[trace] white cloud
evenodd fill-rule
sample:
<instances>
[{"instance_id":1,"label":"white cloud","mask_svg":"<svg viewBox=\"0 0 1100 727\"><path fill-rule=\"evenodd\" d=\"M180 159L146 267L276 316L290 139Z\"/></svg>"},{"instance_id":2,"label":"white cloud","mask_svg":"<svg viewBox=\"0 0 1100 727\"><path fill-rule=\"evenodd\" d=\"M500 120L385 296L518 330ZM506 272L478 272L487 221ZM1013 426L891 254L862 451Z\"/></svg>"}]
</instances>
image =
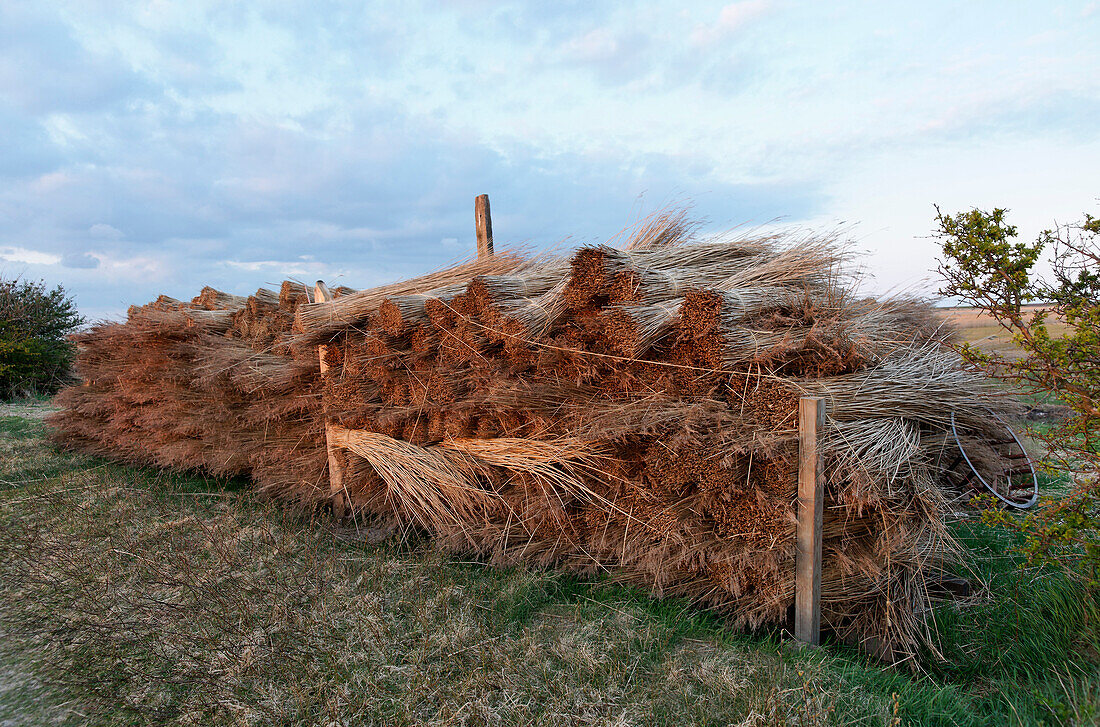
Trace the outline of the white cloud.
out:
<instances>
[{"instance_id":1,"label":"white cloud","mask_svg":"<svg viewBox=\"0 0 1100 727\"><path fill-rule=\"evenodd\" d=\"M563 52L567 57L577 61L585 62L602 61L613 57L620 51L621 45L617 37L607 28L597 28L580 37L572 39L563 45Z\"/></svg>"},{"instance_id":2,"label":"white cloud","mask_svg":"<svg viewBox=\"0 0 1100 727\"><path fill-rule=\"evenodd\" d=\"M89 308L145 300L159 292L190 298L206 283L242 294L290 275L330 281L338 267L352 287L414 274L472 250L471 198L486 190L493 196L498 246L522 239L545 245L570 235L588 241L612 234L637 213L672 199L694 198L715 227L781 216L793 222L830 214L884 228L883 198L891 202L889 227L905 241L927 232L926 208L941 185L915 182L927 157L947 163L986 139L1005 165L1028 169L1014 184L1045 184L1097 140L1100 46L1092 42L1094 23L1074 19L1097 6L1080 2L1061 15L1039 4L1021 6L990 25L993 3L868 4L709 0L688 4L651 0L634 3L504 3L464 13L449 2L420 6L383 0L336 12L329 4L283 3L260 12L228 9L215 0L142 8L115 3L28 4L26 15L48 19L37 35L0 21L0 40L16 38L25 56L66 83L41 84L32 73L5 76L26 103L1 104L0 157L0 261L36 265L74 289ZM961 186L952 199L982 204L984 180L956 164L933 170ZM884 253L882 270L928 268L925 248ZM1039 189L1022 189L1011 204L1044 209ZM1047 141L1050 162L1026 152ZM75 77L93 91L73 100ZM982 155L964 155L979 170L991 165Z\"/></svg>"},{"instance_id":3,"label":"white cloud","mask_svg":"<svg viewBox=\"0 0 1100 727\"><path fill-rule=\"evenodd\" d=\"M227 260L224 264L235 269L252 273L272 273L278 276L303 276L324 279L327 273L329 278L338 277L339 273L334 275L332 266L328 264L319 262L310 262L299 259L290 261L278 260L242 261Z\"/></svg>"},{"instance_id":4,"label":"white cloud","mask_svg":"<svg viewBox=\"0 0 1100 727\"><path fill-rule=\"evenodd\" d=\"M126 255L117 256L100 253L89 253L99 260L98 269L111 279L137 282L162 281L179 272L178 264L160 256Z\"/></svg>"},{"instance_id":5,"label":"white cloud","mask_svg":"<svg viewBox=\"0 0 1100 727\"><path fill-rule=\"evenodd\" d=\"M691 41L693 45L701 47L709 46L733 34L750 22L764 15L772 9L773 5L772 0L743 0L724 6L720 12L716 22L709 24L698 24L691 35Z\"/></svg>"},{"instance_id":6,"label":"white cloud","mask_svg":"<svg viewBox=\"0 0 1100 727\"><path fill-rule=\"evenodd\" d=\"M61 262L62 256L42 252L21 247L0 247L0 260L33 265L56 265Z\"/></svg>"},{"instance_id":7,"label":"white cloud","mask_svg":"<svg viewBox=\"0 0 1100 727\"><path fill-rule=\"evenodd\" d=\"M116 228L110 225L102 223L98 223L91 226L88 231L90 237L100 239L108 239L117 240L123 238L124 234Z\"/></svg>"},{"instance_id":8,"label":"white cloud","mask_svg":"<svg viewBox=\"0 0 1100 727\"><path fill-rule=\"evenodd\" d=\"M63 171L57 171L41 175L31 182L30 187L35 193L42 194L47 194L72 185L75 180L73 175Z\"/></svg>"}]
</instances>

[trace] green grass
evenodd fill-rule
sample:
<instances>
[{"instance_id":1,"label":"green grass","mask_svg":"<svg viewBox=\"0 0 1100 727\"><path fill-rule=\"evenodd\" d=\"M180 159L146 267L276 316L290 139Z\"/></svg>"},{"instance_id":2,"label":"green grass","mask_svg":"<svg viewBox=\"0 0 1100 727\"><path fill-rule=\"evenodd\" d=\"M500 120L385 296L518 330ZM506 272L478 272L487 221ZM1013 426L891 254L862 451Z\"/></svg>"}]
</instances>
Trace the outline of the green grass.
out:
<instances>
[{"instance_id":1,"label":"green grass","mask_svg":"<svg viewBox=\"0 0 1100 727\"><path fill-rule=\"evenodd\" d=\"M797 724L1092 724L1100 714L1100 604L1060 574L1021 568L1002 533L969 522L956 525L975 575L991 585L968 603L945 604L935 612L933 640L944 658L926 655L921 671L884 667L839 644L800 652L779 632L748 635L730 629L720 617L672 599L662 601L604 579L524 568L496 569L439 551L430 540L390 539L374 544L323 515L293 512L255 498L243 483L129 467L55 451L43 441L43 423L4 416L0 425L0 724L29 724L469 724Z\"/></svg>"}]
</instances>

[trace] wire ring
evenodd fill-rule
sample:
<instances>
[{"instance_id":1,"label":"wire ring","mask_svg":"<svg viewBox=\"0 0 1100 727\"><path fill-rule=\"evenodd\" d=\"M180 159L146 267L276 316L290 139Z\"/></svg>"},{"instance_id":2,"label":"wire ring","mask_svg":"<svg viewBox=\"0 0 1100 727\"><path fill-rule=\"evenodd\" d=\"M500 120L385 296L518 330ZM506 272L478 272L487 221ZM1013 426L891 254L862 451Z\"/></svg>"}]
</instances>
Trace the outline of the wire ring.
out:
<instances>
[{"instance_id":1,"label":"wire ring","mask_svg":"<svg viewBox=\"0 0 1100 727\"><path fill-rule=\"evenodd\" d=\"M1003 425L1023 454L1031 474L1033 485L1031 496L1026 503L1022 504L1009 499L1002 495L984 479L977 470L963 447L957 430L954 410L950 416L952 433L960 453L973 473L985 488L999 500L1010 507L1020 510L1030 509L1038 500L1039 488L1034 465L1029 454L1016 434L1001 417L991 410L987 409L991 416Z\"/></svg>"}]
</instances>

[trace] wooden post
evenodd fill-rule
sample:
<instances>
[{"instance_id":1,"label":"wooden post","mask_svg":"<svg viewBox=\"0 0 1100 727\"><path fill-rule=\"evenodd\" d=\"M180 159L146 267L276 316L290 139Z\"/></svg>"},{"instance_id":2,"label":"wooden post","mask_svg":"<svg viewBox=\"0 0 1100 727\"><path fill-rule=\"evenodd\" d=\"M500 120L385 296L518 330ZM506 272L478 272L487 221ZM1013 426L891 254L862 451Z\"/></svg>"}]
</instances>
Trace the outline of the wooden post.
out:
<instances>
[{"instance_id":1,"label":"wooden post","mask_svg":"<svg viewBox=\"0 0 1100 727\"><path fill-rule=\"evenodd\" d=\"M343 477L343 472L337 454L338 449L334 442L334 435L325 410L324 416L327 456L330 485L330 496L336 516L341 518L345 516L345 503ZM333 301L333 296L323 281L317 280L314 295L314 303ZM318 348L320 372L323 378L328 369L325 358L328 346L322 344Z\"/></svg>"},{"instance_id":2,"label":"wooden post","mask_svg":"<svg viewBox=\"0 0 1100 727\"><path fill-rule=\"evenodd\" d=\"M823 459L820 446L820 437L825 425L826 408L824 399L816 397L804 397L799 400L798 515L796 535L795 636L800 641L815 646L820 642L820 607L824 481Z\"/></svg>"},{"instance_id":3,"label":"wooden post","mask_svg":"<svg viewBox=\"0 0 1100 727\"><path fill-rule=\"evenodd\" d=\"M493 254L493 235L488 194L483 194L476 197L475 202L475 222L477 241L478 259L485 259Z\"/></svg>"}]
</instances>

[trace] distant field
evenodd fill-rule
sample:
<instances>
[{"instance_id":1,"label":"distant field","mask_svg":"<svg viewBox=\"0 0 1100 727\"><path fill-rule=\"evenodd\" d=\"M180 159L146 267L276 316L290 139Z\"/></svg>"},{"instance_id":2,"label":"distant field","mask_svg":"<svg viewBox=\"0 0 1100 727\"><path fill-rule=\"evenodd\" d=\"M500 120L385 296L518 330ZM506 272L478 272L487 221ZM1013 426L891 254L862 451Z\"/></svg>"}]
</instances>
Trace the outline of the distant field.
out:
<instances>
[{"instance_id":1,"label":"distant field","mask_svg":"<svg viewBox=\"0 0 1100 727\"><path fill-rule=\"evenodd\" d=\"M1011 358L1021 354L1011 338L992 317L978 309L969 307L940 308L939 316L957 326L963 339L985 352L1003 355ZM1046 323L1052 337L1058 337L1066 331L1066 325L1059 320L1051 319ZM1024 307L1030 313L1045 310L1047 306L1039 304Z\"/></svg>"}]
</instances>

